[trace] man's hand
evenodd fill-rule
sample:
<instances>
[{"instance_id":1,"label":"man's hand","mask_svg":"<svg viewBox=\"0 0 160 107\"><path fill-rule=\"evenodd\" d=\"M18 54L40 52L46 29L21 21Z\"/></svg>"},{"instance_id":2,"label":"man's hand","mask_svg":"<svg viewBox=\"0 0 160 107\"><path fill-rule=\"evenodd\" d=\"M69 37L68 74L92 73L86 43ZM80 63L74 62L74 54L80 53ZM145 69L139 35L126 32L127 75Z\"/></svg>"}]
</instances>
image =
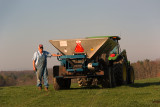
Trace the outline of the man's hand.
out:
<instances>
[{"instance_id":1,"label":"man's hand","mask_svg":"<svg viewBox=\"0 0 160 107\"><path fill-rule=\"evenodd\" d=\"M36 71L37 71L36 67L33 67L33 70Z\"/></svg>"},{"instance_id":2,"label":"man's hand","mask_svg":"<svg viewBox=\"0 0 160 107\"><path fill-rule=\"evenodd\" d=\"M62 54L61 54L57 56L62 56Z\"/></svg>"},{"instance_id":3,"label":"man's hand","mask_svg":"<svg viewBox=\"0 0 160 107\"><path fill-rule=\"evenodd\" d=\"M33 69L36 73L37 70L35 66L35 61L33 59Z\"/></svg>"}]
</instances>

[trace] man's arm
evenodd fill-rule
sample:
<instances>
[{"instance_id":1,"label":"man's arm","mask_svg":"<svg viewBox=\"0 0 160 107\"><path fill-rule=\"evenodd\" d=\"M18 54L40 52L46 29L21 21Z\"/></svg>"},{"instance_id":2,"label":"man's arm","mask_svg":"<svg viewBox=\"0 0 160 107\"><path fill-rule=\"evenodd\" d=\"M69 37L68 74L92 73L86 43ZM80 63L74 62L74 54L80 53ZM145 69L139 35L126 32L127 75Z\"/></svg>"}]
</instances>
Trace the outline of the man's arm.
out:
<instances>
[{"instance_id":1,"label":"man's arm","mask_svg":"<svg viewBox=\"0 0 160 107\"><path fill-rule=\"evenodd\" d=\"M56 54L52 54L52 56L62 56L62 54L58 55Z\"/></svg>"},{"instance_id":2,"label":"man's arm","mask_svg":"<svg viewBox=\"0 0 160 107\"><path fill-rule=\"evenodd\" d=\"M33 70L36 71L35 62L35 60L33 60Z\"/></svg>"}]
</instances>

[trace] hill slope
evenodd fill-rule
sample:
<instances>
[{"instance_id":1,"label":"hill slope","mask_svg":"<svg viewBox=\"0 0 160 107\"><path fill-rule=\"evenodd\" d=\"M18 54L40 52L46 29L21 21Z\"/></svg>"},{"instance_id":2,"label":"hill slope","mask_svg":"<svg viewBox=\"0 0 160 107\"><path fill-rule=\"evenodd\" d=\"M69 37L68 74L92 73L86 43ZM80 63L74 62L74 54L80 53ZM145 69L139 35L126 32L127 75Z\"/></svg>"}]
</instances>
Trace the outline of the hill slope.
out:
<instances>
[{"instance_id":1,"label":"hill slope","mask_svg":"<svg viewBox=\"0 0 160 107\"><path fill-rule=\"evenodd\" d=\"M84 88L79 88L77 84L73 84L70 90L65 90L55 91L51 85L48 93L43 90L41 91L37 90L36 86L32 86L6 87L0 87L0 106L3 107L39 107L43 106L48 107L99 107L136 107L151 107L160 106L160 85L159 78L151 78L153 79L137 80L134 85L117 87L115 88L106 89L102 89L98 87Z\"/></svg>"}]
</instances>

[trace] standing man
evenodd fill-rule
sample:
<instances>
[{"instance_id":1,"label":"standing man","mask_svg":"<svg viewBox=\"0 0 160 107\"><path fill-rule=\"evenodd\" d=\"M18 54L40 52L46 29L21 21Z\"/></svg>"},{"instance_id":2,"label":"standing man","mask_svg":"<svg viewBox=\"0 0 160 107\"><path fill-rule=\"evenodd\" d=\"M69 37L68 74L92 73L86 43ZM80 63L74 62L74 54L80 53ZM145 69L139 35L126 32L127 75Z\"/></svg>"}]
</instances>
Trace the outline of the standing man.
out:
<instances>
[{"instance_id":1,"label":"standing man","mask_svg":"<svg viewBox=\"0 0 160 107\"><path fill-rule=\"evenodd\" d=\"M56 56L60 56L62 55L52 54L48 53L50 52L44 51L43 50L43 45L41 44L39 44L38 49L38 51L34 53L33 60L32 58L33 62L33 69L36 73L37 77L37 85L40 91L42 88L42 82L41 84L42 80L42 76L43 77L45 89L45 91L48 91L48 86L49 86L48 82L48 78L47 63L47 57Z\"/></svg>"}]
</instances>

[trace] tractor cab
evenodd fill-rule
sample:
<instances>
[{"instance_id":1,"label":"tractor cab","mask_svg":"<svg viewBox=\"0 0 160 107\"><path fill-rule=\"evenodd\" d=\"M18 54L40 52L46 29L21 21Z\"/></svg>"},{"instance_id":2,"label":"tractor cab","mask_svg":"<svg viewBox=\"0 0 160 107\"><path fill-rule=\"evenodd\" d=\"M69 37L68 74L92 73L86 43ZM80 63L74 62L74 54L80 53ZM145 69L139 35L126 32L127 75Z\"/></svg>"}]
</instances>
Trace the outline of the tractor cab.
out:
<instances>
[{"instance_id":1,"label":"tractor cab","mask_svg":"<svg viewBox=\"0 0 160 107\"><path fill-rule=\"evenodd\" d=\"M118 42L121 38L118 36L108 36L109 38L117 42L118 44Z\"/></svg>"},{"instance_id":2,"label":"tractor cab","mask_svg":"<svg viewBox=\"0 0 160 107\"><path fill-rule=\"evenodd\" d=\"M120 46L118 41L121 39L119 36L110 36L108 37L113 40L117 43L117 47L116 45L115 48L110 52L110 56L113 57L115 57L117 53L118 55L121 51Z\"/></svg>"}]
</instances>

